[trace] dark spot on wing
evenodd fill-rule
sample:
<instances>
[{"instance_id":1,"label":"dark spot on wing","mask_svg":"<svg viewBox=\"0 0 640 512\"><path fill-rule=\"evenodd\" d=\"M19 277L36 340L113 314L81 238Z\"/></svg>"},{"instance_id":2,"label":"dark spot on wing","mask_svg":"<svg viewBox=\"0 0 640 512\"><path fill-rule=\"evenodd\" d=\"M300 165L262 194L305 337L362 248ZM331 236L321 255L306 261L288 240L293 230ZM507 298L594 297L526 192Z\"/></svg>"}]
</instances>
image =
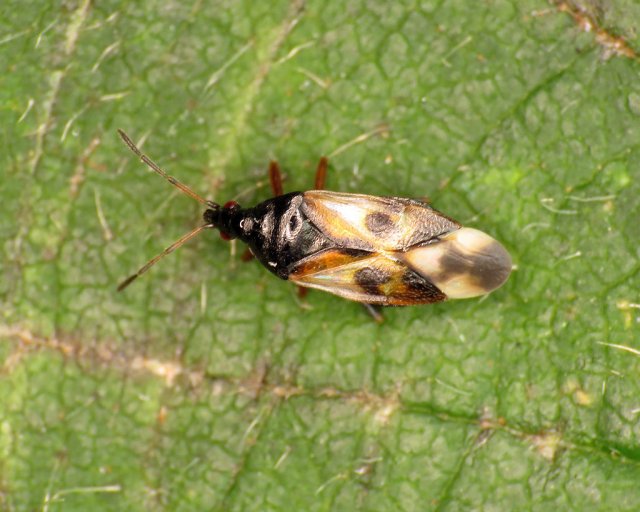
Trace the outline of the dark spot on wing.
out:
<instances>
[{"instance_id":1,"label":"dark spot on wing","mask_svg":"<svg viewBox=\"0 0 640 512\"><path fill-rule=\"evenodd\" d=\"M441 271L438 277L445 281L461 274L467 274L471 283L485 290L492 290L498 287L505 281L511 270L509 262L510 258L504 249L497 241L478 252L467 254L453 248L444 255L441 261Z\"/></svg>"},{"instance_id":2,"label":"dark spot on wing","mask_svg":"<svg viewBox=\"0 0 640 512\"><path fill-rule=\"evenodd\" d=\"M391 276L385 271L381 269L373 267L366 267L359 270L354 274L354 278L357 284L368 293L374 295L381 295L379 287L391 280Z\"/></svg>"},{"instance_id":3,"label":"dark spot on wing","mask_svg":"<svg viewBox=\"0 0 640 512\"><path fill-rule=\"evenodd\" d=\"M441 263L441 269L440 276L443 278L450 278L460 274L466 273L472 269L474 262L466 255L453 246L442 256Z\"/></svg>"},{"instance_id":4,"label":"dark spot on wing","mask_svg":"<svg viewBox=\"0 0 640 512\"><path fill-rule=\"evenodd\" d=\"M408 294L414 297L421 302L436 302L444 300L446 297L442 291L429 281L414 271L407 268L402 277L402 283L406 286Z\"/></svg>"},{"instance_id":5,"label":"dark spot on wing","mask_svg":"<svg viewBox=\"0 0 640 512\"><path fill-rule=\"evenodd\" d=\"M365 223L368 230L373 233L377 235L381 235L393 230L394 228L394 224L389 215L385 213L381 212L375 212L367 215L365 219Z\"/></svg>"},{"instance_id":6,"label":"dark spot on wing","mask_svg":"<svg viewBox=\"0 0 640 512\"><path fill-rule=\"evenodd\" d=\"M476 255L473 268L473 275L477 285L482 287L487 290L492 290L502 285L509 275L511 271L511 259L509 255L502 245L497 242L494 242L484 249L480 255Z\"/></svg>"}]
</instances>

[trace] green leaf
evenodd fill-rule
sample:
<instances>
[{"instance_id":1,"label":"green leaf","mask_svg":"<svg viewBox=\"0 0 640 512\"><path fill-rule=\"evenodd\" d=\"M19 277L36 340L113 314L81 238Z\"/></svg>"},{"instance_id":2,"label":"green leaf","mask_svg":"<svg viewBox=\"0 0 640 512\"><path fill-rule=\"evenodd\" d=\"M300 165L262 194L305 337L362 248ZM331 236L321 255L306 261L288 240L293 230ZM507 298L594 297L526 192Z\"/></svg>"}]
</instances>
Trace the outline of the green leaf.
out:
<instances>
[{"instance_id":1,"label":"green leaf","mask_svg":"<svg viewBox=\"0 0 640 512\"><path fill-rule=\"evenodd\" d=\"M101 2L23 3L9 0L0 15L0 84L2 237L0 423L0 508L11 510L637 510L640 506L639 274L640 154L639 7L634 2L446 1ZM241 247L204 235L164 260L120 295L117 283L200 221L200 207L144 168L117 138L116 128L124 128L163 168L211 199L251 204L269 197L264 171L270 158L280 161L289 191L310 188L319 156L330 155L329 189L380 195L428 196L438 209L503 241L517 265L507 285L484 299L386 310L384 325L375 325L360 306L317 291L300 302L293 287L254 264L240 263Z\"/></svg>"}]
</instances>

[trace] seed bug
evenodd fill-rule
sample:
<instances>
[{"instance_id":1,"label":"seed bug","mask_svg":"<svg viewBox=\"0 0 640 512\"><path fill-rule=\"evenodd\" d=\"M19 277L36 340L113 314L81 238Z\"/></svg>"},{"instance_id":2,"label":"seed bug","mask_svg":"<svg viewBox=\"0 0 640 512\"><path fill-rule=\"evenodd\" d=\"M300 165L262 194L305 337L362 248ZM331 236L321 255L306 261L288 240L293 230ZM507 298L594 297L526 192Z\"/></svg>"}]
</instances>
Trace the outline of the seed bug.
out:
<instances>
[{"instance_id":1,"label":"seed bug","mask_svg":"<svg viewBox=\"0 0 640 512\"><path fill-rule=\"evenodd\" d=\"M222 205L205 199L165 172L139 150L123 130L117 130L123 141L147 166L185 194L204 205L203 224L184 235L119 285L118 292L124 289L161 259L206 229L217 229L225 240L239 239L247 244L251 252L265 268L280 278L291 281L301 287L315 288L370 306L403 306L438 302L450 298L468 298L486 294L501 286L511 273L511 256L500 243L482 231L466 227L434 209L426 202L414 199L323 191L327 168L327 158L321 158L316 172L315 189L310 191L283 193L280 171L276 162L271 162L269 169L270 182L275 196L251 208L243 208L233 201Z\"/></svg>"}]
</instances>

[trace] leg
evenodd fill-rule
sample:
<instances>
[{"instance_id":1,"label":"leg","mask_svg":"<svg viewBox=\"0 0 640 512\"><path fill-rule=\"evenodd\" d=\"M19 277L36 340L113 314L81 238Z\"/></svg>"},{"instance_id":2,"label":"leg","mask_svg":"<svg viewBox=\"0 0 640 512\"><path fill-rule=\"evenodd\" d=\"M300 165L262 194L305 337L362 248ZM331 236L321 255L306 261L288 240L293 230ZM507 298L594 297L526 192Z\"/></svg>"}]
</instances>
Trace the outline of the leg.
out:
<instances>
[{"instance_id":1,"label":"leg","mask_svg":"<svg viewBox=\"0 0 640 512\"><path fill-rule=\"evenodd\" d=\"M274 197L281 196L283 193L282 179L280 169L278 163L275 161L271 161L269 165L268 173L271 186Z\"/></svg>"},{"instance_id":2,"label":"leg","mask_svg":"<svg viewBox=\"0 0 640 512\"><path fill-rule=\"evenodd\" d=\"M241 261L246 262L252 261L254 258L254 256L250 249L247 247L241 256Z\"/></svg>"},{"instance_id":3,"label":"leg","mask_svg":"<svg viewBox=\"0 0 640 512\"><path fill-rule=\"evenodd\" d=\"M384 322L384 317L382 313L382 309L381 306L371 304L363 303L364 307L371 316L376 323L381 324Z\"/></svg>"},{"instance_id":4,"label":"leg","mask_svg":"<svg viewBox=\"0 0 640 512\"><path fill-rule=\"evenodd\" d=\"M315 179L315 190L323 190L325 187L326 177L328 165L328 159L325 157L321 157L317 167Z\"/></svg>"}]
</instances>

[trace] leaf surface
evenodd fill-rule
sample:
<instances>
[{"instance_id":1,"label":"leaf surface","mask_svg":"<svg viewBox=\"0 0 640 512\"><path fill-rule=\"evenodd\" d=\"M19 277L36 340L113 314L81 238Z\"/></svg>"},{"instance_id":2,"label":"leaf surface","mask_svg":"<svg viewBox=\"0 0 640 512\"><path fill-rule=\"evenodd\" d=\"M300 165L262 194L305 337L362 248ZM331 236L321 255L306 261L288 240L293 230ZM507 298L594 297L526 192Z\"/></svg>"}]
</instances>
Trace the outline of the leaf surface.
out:
<instances>
[{"instance_id":1,"label":"leaf surface","mask_svg":"<svg viewBox=\"0 0 640 512\"><path fill-rule=\"evenodd\" d=\"M640 99L638 27L640 10L634 2L461 1L119 2L23 3L9 0L0 16L0 81L2 245L0 356L0 508L8 510L510 510L636 510L640 507L639 374ZM238 258L243 248L203 235L163 261L123 293L115 293L117 283L200 221L200 207L145 169L117 138L116 128L125 129L167 171L211 199L251 204L269 197L265 166L276 158L286 174L287 190L310 189L319 156L330 156L329 189L347 192L427 198L440 210L503 241L517 265L508 284L485 299L386 310L384 325L374 324L359 305L316 292L301 303L291 285Z\"/></svg>"}]
</instances>

